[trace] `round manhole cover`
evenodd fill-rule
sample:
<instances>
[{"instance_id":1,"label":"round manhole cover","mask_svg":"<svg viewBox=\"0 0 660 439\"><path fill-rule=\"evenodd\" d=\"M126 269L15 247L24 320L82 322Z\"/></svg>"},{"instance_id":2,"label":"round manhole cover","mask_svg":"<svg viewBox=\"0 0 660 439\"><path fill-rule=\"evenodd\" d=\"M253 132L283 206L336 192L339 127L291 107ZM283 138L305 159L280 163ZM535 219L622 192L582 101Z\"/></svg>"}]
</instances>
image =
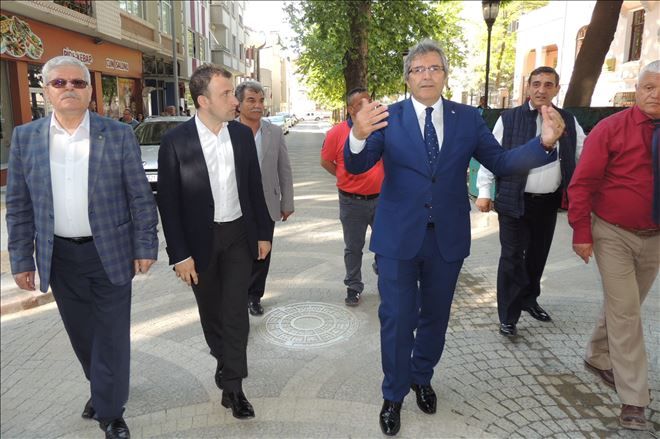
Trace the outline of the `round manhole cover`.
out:
<instances>
[{"instance_id":1,"label":"round manhole cover","mask_svg":"<svg viewBox=\"0 0 660 439\"><path fill-rule=\"evenodd\" d=\"M290 348L310 348L326 346L348 339L357 331L359 324L355 316L350 312L342 307L325 303L310 302L292 304L276 308L266 314L262 324L257 327L257 334L268 342L273 344Z\"/></svg>"}]
</instances>

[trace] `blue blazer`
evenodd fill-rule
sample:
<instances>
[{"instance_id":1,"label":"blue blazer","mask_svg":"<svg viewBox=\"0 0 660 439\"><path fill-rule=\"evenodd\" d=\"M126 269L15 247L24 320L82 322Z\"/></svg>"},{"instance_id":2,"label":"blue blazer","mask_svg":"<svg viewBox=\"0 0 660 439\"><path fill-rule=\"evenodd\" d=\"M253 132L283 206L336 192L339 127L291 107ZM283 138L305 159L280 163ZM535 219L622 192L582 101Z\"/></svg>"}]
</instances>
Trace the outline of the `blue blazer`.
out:
<instances>
[{"instance_id":1,"label":"blue blazer","mask_svg":"<svg viewBox=\"0 0 660 439\"><path fill-rule=\"evenodd\" d=\"M470 254L470 207L466 181L469 162L472 156L496 175L523 173L534 167L540 166L556 159L556 152L546 153L538 136L516 150L505 151L495 139L476 108L443 99L443 117L444 135L441 149L434 168L429 164L425 145L412 102L408 99L389 106L388 126L369 135L363 150L358 154L351 153L348 139L344 150L346 170L357 175L368 170L382 157L385 173L378 203L370 246L373 252L390 258L404 260L413 258L421 248L430 214L435 224L435 232L441 255L448 262L462 260Z\"/></svg>"},{"instance_id":2,"label":"blue blazer","mask_svg":"<svg viewBox=\"0 0 660 439\"><path fill-rule=\"evenodd\" d=\"M110 281L116 285L124 285L134 277L134 259L156 259L158 251L157 227L158 221L157 208L143 169L140 149L132 129L129 125L90 112L90 144L88 192L88 214L95 246ZM54 233L54 217L49 154L49 135L51 116L14 128L11 141L6 198L9 255L12 273L35 271L34 253L36 244L36 263L40 279L40 290L46 293L49 284Z\"/></svg>"}]
</instances>

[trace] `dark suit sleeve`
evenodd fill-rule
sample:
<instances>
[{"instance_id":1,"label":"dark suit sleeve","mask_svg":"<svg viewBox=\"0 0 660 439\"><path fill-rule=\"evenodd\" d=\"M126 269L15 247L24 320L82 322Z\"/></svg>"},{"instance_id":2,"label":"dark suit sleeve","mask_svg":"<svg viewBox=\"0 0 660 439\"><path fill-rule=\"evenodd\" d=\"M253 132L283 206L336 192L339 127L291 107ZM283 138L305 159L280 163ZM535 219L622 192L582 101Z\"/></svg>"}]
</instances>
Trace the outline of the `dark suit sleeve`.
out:
<instances>
[{"instance_id":1,"label":"dark suit sleeve","mask_svg":"<svg viewBox=\"0 0 660 439\"><path fill-rule=\"evenodd\" d=\"M158 185L157 200L166 241L170 264L178 263L191 256L191 252L187 245L184 233L183 214L180 173L180 164L174 146L174 139L166 134L162 139L158 155Z\"/></svg>"},{"instance_id":2,"label":"dark suit sleeve","mask_svg":"<svg viewBox=\"0 0 660 439\"><path fill-rule=\"evenodd\" d=\"M497 141L483 119L474 108L473 114L475 130L477 137L477 146L474 152L474 156L480 163L497 176L513 175L527 173L530 169L547 164L557 159L557 154L556 149L548 154L541 145L539 136L532 139L522 146L508 150L505 150Z\"/></svg>"},{"instance_id":3,"label":"dark suit sleeve","mask_svg":"<svg viewBox=\"0 0 660 439\"><path fill-rule=\"evenodd\" d=\"M126 192L133 225L134 235L133 239L134 255L135 259L157 259L158 249L158 242L157 231L158 217L156 204L148 182L142 166L141 151L131 127L129 126L124 130L123 167L124 188Z\"/></svg>"},{"instance_id":4,"label":"dark suit sleeve","mask_svg":"<svg viewBox=\"0 0 660 439\"><path fill-rule=\"evenodd\" d=\"M22 163L20 134L23 127L16 127L13 132L9 153L8 174L6 198L6 219L8 231L8 250L10 258L11 271L13 274L31 271L35 271L34 252L35 227L33 206Z\"/></svg>"},{"instance_id":5,"label":"dark suit sleeve","mask_svg":"<svg viewBox=\"0 0 660 439\"><path fill-rule=\"evenodd\" d=\"M382 157L384 145L384 129L380 129L372 133L366 140L365 146L361 152L357 154L352 153L350 149L350 134L344 145L344 164L347 171L353 174L360 174L365 172L372 168Z\"/></svg>"}]
</instances>

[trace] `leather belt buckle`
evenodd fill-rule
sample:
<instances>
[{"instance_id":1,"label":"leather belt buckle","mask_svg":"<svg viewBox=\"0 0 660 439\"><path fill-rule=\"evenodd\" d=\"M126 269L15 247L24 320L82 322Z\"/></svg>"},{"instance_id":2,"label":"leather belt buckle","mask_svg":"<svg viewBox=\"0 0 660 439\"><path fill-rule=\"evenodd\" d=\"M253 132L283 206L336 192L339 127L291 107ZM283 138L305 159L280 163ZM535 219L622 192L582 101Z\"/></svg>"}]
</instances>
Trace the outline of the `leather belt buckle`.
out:
<instances>
[{"instance_id":1,"label":"leather belt buckle","mask_svg":"<svg viewBox=\"0 0 660 439\"><path fill-rule=\"evenodd\" d=\"M55 236L58 238L78 245L87 243L93 241L93 237L92 236L82 237L65 237Z\"/></svg>"}]
</instances>

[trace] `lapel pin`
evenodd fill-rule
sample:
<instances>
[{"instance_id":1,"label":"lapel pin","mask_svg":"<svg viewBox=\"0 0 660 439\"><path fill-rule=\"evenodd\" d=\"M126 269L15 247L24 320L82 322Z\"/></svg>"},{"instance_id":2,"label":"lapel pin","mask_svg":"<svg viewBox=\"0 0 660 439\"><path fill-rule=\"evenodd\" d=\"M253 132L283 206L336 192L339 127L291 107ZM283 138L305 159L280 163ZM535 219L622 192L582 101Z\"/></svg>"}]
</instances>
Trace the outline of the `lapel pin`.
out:
<instances>
[{"instance_id":1,"label":"lapel pin","mask_svg":"<svg viewBox=\"0 0 660 439\"><path fill-rule=\"evenodd\" d=\"M455 111L453 110L450 111L452 112L450 113L455 114Z\"/></svg>"}]
</instances>

